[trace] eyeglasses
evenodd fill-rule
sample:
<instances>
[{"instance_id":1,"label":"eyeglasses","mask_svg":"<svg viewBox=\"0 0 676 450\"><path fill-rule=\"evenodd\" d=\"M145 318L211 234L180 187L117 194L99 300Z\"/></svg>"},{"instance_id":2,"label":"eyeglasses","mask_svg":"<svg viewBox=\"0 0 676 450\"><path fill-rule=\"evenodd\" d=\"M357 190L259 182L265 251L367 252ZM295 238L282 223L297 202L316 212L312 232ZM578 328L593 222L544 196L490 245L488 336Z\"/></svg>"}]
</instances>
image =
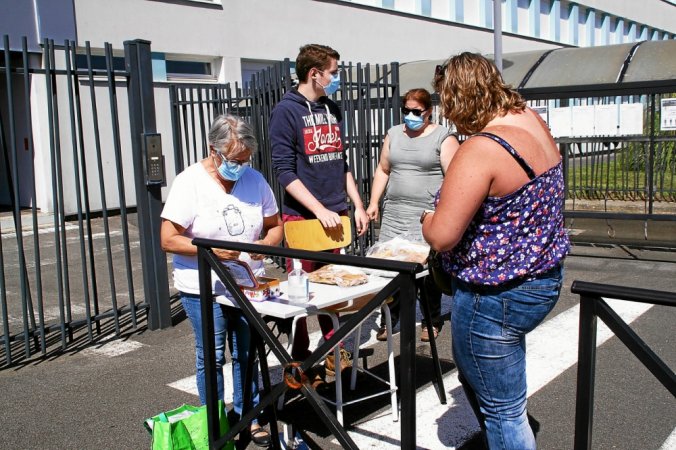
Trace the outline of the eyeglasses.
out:
<instances>
[{"instance_id":1,"label":"eyeglasses","mask_svg":"<svg viewBox=\"0 0 676 450\"><path fill-rule=\"evenodd\" d=\"M408 115L409 113L413 113L414 115L415 116L420 117L426 110L415 109L411 109L404 107L403 106L401 110L404 115Z\"/></svg>"},{"instance_id":2,"label":"eyeglasses","mask_svg":"<svg viewBox=\"0 0 676 450\"><path fill-rule=\"evenodd\" d=\"M248 166L251 164L248 160L246 161L230 160L226 158L225 157L221 152L216 152L223 162L224 162L232 168L242 166Z\"/></svg>"}]
</instances>

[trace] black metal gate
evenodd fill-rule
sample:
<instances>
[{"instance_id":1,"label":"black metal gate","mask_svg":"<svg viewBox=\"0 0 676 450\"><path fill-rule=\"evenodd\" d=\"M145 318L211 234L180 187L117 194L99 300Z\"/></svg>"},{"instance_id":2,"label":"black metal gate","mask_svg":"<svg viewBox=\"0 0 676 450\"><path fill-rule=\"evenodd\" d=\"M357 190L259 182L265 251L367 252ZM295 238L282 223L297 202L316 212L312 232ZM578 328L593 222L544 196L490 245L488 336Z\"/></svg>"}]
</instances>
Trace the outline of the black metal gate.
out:
<instances>
[{"instance_id":1,"label":"black metal gate","mask_svg":"<svg viewBox=\"0 0 676 450\"><path fill-rule=\"evenodd\" d=\"M37 355L58 352L80 343L89 343L112 334L118 336L137 327L140 316L151 306L150 328L167 327L169 306L165 255L153 258L153 215L161 205L160 186L148 183L144 174L143 137L154 132L154 105L149 42L125 41L124 68L120 68L121 58L114 56L111 44L104 44L104 54L92 54L89 42L80 50L70 40L56 46L52 40L43 40L41 54L27 52L27 39L23 38L21 51L11 51L9 36L4 36L0 58L0 148L2 155L0 166L0 220L0 369Z\"/></svg>"},{"instance_id":2,"label":"black metal gate","mask_svg":"<svg viewBox=\"0 0 676 450\"><path fill-rule=\"evenodd\" d=\"M254 155L253 166L261 172L271 185L279 203L283 193L271 168L271 151L268 130L269 117L274 106L294 84L290 63L288 59L256 74L250 82L240 85L171 84L170 90L175 168L177 174L187 166L207 156L208 152L207 135L209 126L215 115L226 112L240 116L250 122L256 131L260 150ZM399 64L394 62L389 65L377 65L344 63L340 65L342 82L341 90L332 97L340 106L344 120L344 142L348 151L349 162L363 201L367 204L370 197L373 174L378 164L381 146L387 130L400 121ZM375 240L374 231L371 226L368 235L355 241L348 251L360 254Z\"/></svg>"}]
</instances>

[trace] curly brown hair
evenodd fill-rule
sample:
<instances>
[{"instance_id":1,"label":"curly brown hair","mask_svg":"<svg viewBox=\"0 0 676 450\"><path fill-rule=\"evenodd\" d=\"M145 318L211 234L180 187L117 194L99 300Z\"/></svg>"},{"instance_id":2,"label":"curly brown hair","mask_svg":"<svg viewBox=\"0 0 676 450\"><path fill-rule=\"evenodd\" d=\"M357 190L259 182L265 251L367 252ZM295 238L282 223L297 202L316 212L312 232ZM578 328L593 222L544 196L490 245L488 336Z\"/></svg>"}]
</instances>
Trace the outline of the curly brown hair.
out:
<instances>
[{"instance_id":1,"label":"curly brown hair","mask_svg":"<svg viewBox=\"0 0 676 450\"><path fill-rule=\"evenodd\" d=\"M481 131L494 118L498 115L502 116L510 112L520 112L525 110L527 104L520 94L504 83L502 76L495 65L486 58L478 54L465 52L450 58L441 68L435 76L433 86L440 96L440 102L443 116L454 123L460 133L471 134Z\"/></svg>"}]
</instances>

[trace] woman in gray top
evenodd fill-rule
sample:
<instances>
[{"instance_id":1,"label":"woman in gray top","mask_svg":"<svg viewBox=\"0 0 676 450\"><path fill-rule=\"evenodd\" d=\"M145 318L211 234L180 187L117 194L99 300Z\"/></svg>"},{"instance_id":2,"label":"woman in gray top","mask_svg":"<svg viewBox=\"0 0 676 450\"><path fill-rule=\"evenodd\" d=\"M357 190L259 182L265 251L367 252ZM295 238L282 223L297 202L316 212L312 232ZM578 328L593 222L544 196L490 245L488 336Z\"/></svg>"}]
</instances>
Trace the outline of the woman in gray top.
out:
<instances>
[{"instance_id":1,"label":"woman in gray top","mask_svg":"<svg viewBox=\"0 0 676 450\"><path fill-rule=\"evenodd\" d=\"M370 201L366 212L371 220L377 220L379 216L379 201L385 192L379 241L384 242L397 236L406 235L421 236L421 227L419 219L424 210L433 209L434 197L442 182L446 168L459 146L458 140L447 128L431 122L432 106L430 93L424 89L419 88L410 90L404 95L402 113L404 117L404 123L391 128L385 137L379 163L374 178ZM426 284L432 318L432 327L430 331L423 321L421 338L424 342L437 335L443 322L441 318L441 293L431 281ZM399 310L398 303L390 306L393 325L397 323ZM377 340L386 340L387 334L382 320L377 336Z\"/></svg>"}]
</instances>

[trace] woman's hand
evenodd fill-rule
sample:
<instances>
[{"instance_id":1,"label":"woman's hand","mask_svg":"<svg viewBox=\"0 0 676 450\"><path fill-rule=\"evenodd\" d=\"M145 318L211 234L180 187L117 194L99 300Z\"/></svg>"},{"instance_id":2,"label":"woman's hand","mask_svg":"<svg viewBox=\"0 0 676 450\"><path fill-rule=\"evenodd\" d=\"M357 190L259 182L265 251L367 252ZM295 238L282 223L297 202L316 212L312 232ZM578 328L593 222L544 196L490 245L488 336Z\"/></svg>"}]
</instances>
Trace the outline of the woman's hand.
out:
<instances>
[{"instance_id":1,"label":"woman's hand","mask_svg":"<svg viewBox=\"0 0 676 450\"><path fill-rule=\"evenodd\" d=\"M266 256L263 254L249 253L249 257L253 260L256 261L263 260ZM266 243L264 239L260 239L253 242L253 244L262 245L270 245Z\"/></svg>"},{"instance_id":2,"label":"woman's hand","mask_svg":"<svg viewBox=\"0 0 676 450\"><path fill-rule=\"evenodd\" d=\"M239 257L241 252L239 251L222 249L216 248L212 248L213 252L216 257L221 261L228 260L237 260Z\"/></svg>"}]
</instances>

